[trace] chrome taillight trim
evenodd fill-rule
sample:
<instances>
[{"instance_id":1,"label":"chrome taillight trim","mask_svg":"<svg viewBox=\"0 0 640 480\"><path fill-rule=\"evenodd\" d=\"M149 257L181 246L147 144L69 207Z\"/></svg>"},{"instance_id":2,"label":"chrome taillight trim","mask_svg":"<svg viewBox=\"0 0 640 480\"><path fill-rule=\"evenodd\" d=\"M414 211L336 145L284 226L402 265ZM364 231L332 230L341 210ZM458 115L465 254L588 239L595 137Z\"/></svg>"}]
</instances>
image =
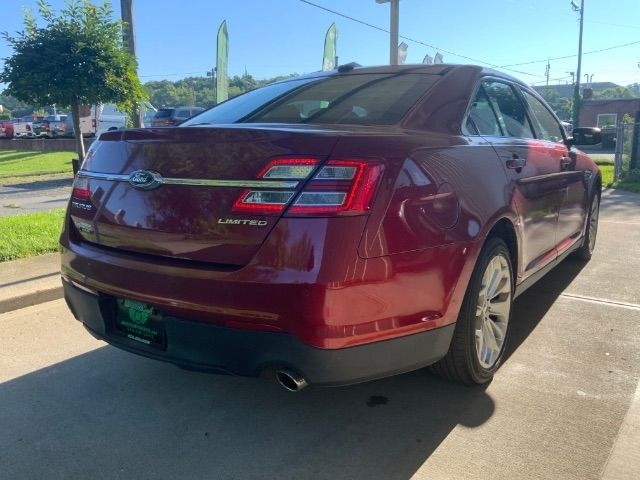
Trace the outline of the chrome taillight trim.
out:
<instances>
[{"instance_id":1,"label":"chrome taillight trim","mask_svg":"<svg viewBox=\"0 0 640 480\"><path fill-rule=\"evenodd\" d=\"M158 176L157 179L161 185L175 185L198 186L248 188L264 188L287 189L296 189L299 183L298 181L253 180L228 180L206 179L168 178ZM130 178L130 174L114 174L83 171L79 171L77 175L80 177L85 177L100 180L110 181L129 182Z\"/></svg>"}]
</instances>

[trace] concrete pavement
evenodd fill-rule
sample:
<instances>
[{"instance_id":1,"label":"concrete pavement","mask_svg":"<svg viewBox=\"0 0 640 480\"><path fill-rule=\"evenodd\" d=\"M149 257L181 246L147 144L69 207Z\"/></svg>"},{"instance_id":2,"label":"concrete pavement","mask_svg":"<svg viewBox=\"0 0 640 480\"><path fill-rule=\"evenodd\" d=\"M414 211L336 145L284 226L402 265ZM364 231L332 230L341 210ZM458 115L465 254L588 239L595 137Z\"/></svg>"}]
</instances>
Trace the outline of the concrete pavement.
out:
<instances>
[{"instance_id":1,"label":"concrete pavement","mask_svg":"<svg viewBox=\"0 0 640 480\"><path fill-rule=\"evenodd\" d=\"M421 371L352 387L329 389L309 388L295 395L283 390L267 375L258 380L193 373L114 349L90 337L70 315L62 299L0 314L0 478L195 478L546 479L596 479L619 480L640 478L640 260L640 195L610 190L604 192L597 251L589 264L566 261L516 301L507 358L493 382L485 388L467 388L442 381Z\"/></svg>"},{"instance_id":2,"label":"concrete pavement","mask_svg":"<svg viewBox=\"0 0 640 480\"><path fill-rule=\"evenodd\" d=\"M0 314L37 304L57 299L62 297L62 288L60 276L60 256L57 252L35 257L0 263Z\"/></svg>"},{"instance_id":3,"label":"concrete pavement","mask_svg":"<svg viewBox=\"0 0 640 480\"><path fill-rule=\"evenodd\" d=\"M57 208L62 208L66 207L70 196L73 178L68 175L44 181L30 182L8 185L0 185L0 216L13 215L21 213L30 213Z\"/></svg>"}]
</instances>

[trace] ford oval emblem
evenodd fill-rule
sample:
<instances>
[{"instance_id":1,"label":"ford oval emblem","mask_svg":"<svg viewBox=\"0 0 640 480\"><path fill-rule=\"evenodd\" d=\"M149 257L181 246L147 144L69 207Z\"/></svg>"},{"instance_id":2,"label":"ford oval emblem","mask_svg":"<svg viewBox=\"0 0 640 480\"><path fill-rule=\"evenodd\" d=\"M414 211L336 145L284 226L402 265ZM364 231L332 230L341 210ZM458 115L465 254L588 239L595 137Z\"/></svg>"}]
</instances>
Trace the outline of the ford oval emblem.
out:
<instances>
[{"instance_id":1,"label":"ford oval emblem","mask_svg":"<svg viewBox=\"0 0 640 480\"><path fill-rule=\"evenodd\" d=\"M156 188L160 186L163 182L162 178L159 173L146 170L139 170L131 173L129 177L129 181L130 185L137 189L144 190L151 190Z\"/></svg>"}]
</instances>

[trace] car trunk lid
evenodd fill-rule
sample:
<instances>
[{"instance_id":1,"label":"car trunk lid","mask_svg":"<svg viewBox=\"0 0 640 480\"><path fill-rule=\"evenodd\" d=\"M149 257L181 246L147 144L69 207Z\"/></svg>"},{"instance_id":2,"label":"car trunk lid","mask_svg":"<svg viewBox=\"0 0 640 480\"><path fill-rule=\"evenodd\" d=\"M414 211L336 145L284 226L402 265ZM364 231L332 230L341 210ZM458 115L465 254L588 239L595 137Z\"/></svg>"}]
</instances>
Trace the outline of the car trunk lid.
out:
<instances>
[{"instance_id":1,"label":"car trunk lid","mask_svg":"<svg viewBox=\"0 0 640 480\"><path fill-rule=\"evenodd\" d=\"M234 205L247 189L256 185L274 192L300 191L305 179L258 178L273 159L299 158L316 159L318 165L329 156L339 133L328 129L304 128L224 126L215 128L207 127L145 129L105 133L90 151L77 178L70 205L70 214L77 231L85 240L101 246L137 253L238 266L248 263L283 213L254 214L250 211L235 211Z\"/></svg>"}]
</instances>

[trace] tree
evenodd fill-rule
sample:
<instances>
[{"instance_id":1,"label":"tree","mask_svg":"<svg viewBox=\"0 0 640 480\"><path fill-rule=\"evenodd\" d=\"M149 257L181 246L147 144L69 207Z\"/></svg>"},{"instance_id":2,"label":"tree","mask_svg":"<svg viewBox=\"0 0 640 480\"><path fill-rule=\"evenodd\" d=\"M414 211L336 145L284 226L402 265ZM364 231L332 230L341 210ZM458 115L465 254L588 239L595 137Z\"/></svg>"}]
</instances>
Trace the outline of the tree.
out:
<instances>
[{"instance_id":1,"label":"tree","mask_svg":"<svg viewBox=\"0 0 640 480\"><path fill-rule=\"evenodd\" d=\"M69 106L72 114L78 155L81 162L84 158L85 152L80 126L80 110L82 105L97 105L103 103L115 103L122 109L129 112L133 110L135 105L147 97L136 74L136 62L123 43L122 22L112 20L112 9L108 1L96 6L88 0L70 0L57 16L46 0L38 0L38 11L45 23L44 27L39 27L34 16L29 10L25 14L25 30L12 36L5 32L1 35L13 49L13 55L5 60L4 69L0 74L0 81L8 84L5 93L29 104Z\"/></svg>"},{"instance_id":2,"label":"tree","mask_svg":"<svg viewBox=\"0 0 640 480\"><path fill-rule=\"evenodd\" d=\"M594 98L609 99L621 99L634 98L635 96L633 92L628 88L620 86L608 88L599 92L594 93Z\"/></svg>"}]
</instances>

